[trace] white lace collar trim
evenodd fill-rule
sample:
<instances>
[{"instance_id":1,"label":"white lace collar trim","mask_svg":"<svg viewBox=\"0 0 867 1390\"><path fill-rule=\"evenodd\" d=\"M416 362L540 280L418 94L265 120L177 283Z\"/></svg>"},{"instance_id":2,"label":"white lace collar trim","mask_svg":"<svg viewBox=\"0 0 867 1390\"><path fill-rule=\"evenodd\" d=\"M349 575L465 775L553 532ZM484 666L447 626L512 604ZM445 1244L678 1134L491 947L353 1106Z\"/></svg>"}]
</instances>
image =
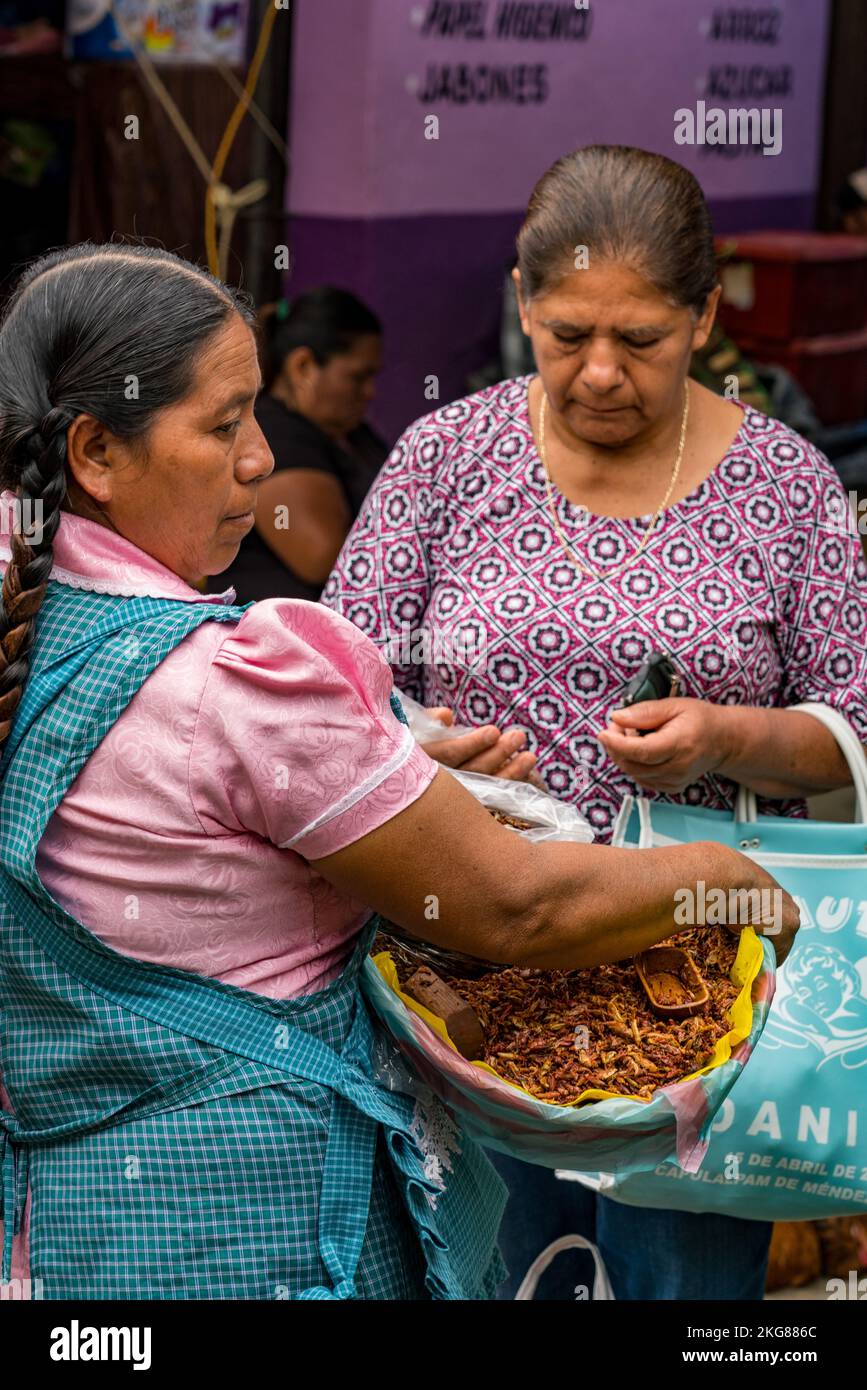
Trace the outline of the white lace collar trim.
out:
<instances>
[{"instance_id":1,"label":"white lace collar trim","mask_svg":"<svg viewBox=\"0 0 867 1390\"><path fill-rule=\"evenodd\" d=\"M218 594L201 593L187 585L178 576L171 576L172 582L162 583L158 577L152 576L132 563L118 566L118 573L110 577L86 575L56 565L52 567L50 578L60 583L79 590L124 597L141 597L164 598L188 602L207 602L213 604L232 605L237 595L232 587ZM7 535L0 535L0 566L4 569L11 556L11 549Z\"/></svg>"}]
</instances>

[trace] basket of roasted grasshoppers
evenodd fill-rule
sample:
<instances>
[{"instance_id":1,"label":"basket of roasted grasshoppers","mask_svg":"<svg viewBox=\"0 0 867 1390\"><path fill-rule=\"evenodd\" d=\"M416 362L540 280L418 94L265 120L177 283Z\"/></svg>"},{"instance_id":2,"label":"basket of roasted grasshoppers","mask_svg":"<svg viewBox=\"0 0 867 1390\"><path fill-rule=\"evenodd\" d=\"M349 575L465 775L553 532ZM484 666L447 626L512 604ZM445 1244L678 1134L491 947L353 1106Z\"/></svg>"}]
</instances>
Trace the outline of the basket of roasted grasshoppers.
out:
<instances>
[{"instance_id":1,"label":"basket of roasted grasshoppers","mask_svg":"<svg viewBox=\"0 0 867 1390\"><path fill-rule=\"evenodd\" d=\"M572 971L542 971L497 967L420 944L382 922L363 976L366 997L422 1080L450 1107L468 1133L489 1146L527 1161L578 1172L640 1172L667 1160L695 1172L705 1152L709 1127L761 1034L773 994L774 958L771 943L747 927L737 935L724 927L703 926L682 932L633 960Z\"/></svg>"}]
</instances>

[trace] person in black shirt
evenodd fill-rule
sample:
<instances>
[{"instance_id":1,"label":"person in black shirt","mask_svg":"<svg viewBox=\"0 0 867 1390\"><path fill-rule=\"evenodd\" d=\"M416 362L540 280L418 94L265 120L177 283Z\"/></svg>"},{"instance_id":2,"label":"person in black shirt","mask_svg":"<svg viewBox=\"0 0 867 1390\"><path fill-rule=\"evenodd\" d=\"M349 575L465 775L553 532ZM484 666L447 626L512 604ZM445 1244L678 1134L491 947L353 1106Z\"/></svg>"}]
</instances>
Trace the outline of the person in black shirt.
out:
<instances>
[{"instance_id":1,"label":"person in black shirt","mask_svg":"<svg viewBox=\"0 0 867 1390\"><path fill-rule=\"evenodd\" d=\"M233 586L239 603L271 597L296 597L317 601L350 528L389 451L383 440L363 421L382 362L382 328L376 316L350 292L324 286L300 296L289 307L284 300L264 319L264 371L266 386L255 405L255 413L275 459L274 473L259 486L255 528L245 537L233 565L220 576L220 587Z\"/></svg>"}]
</instances>

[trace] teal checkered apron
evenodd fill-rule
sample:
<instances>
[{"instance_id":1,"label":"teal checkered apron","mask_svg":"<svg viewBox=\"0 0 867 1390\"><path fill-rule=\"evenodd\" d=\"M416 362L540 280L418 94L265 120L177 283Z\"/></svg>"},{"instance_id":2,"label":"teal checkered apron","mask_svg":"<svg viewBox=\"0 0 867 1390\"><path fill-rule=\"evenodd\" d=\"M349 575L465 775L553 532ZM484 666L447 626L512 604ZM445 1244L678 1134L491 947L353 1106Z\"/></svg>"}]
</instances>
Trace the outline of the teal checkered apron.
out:
<instances>
[{"instance_id":1,"label":"teal checkered apron","mask_svg":"<svg viewBox=\"0 0 867 1390\"><path fill-rule=\"evenodd\" d=\"M341 978L314 995L279 1001L186 971L131 959L110 949L52 898L36 874L35 852L48 821L87 759L154 668L202 621L238 622L243 608L83 593L52 580L39 616L31 671L0 766L0 1070L12 1108L0 1110L0 1215L5 1223L0 1283L10 1279L12 1241L30 1188L30 1275L46 1299L486 1298L504 1275L495 1243L506 1192L488 1161L425 1088L408 1077L395 1049L371 1020L357 983L375 924L369 924Z\"/></svg>"}]
</instances>

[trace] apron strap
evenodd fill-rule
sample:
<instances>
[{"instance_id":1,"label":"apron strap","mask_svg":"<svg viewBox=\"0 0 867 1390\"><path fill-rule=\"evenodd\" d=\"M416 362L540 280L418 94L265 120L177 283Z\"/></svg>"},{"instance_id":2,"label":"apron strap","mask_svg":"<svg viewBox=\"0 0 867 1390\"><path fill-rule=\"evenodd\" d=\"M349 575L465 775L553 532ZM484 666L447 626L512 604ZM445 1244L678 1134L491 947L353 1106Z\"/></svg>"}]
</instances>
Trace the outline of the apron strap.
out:
<instances>
[{"instance_id":1,"label":"apron strap","mask_svg":"<svg viewBox=\"0 0 867 1390\"><path fill-rule=\"evenodd\" d=\"M321 1183L317 1233L319 1253L333 1288L313 1285L298 1296L301 1300L348 1300L357 1297L355 1278L368 1223L378 1126L378 1118L335 1091L332 1098L326 1153ZM372 1029L363 1001L359 996L355 1014L343 1050L348 1059L368 1053Z\"/></svg>"},{"instance_id":2,"label":"apron strap","mask_svg":"<svg viewBox=\"0 0 867 1390\"><path fill-rule=\"evenodd\" d=\"M3 1221L3 1242L0 1260L0 1284L10 1283L14 1235L20 1232L28 1181L28 1150L24 1147L14 1145L6 1123L0 1123L0 1217Z\"/></svg>"},{"instance_id":3,"label":"apron strap","mask_svg":"<svg viewBox=\"0 0 867 1390\"><path fill-rule=\"evenodd\" d=\"M333 1287L312 1286L299 1295L300 1300L337 1300L354 1299L357 1295L355 1277L367 1227L370 1204L378 1124L341 1096L335 1094L332 1102L325 1162L320 1193L318 1232L319 1253Z\"/></svg>"}]
</instances>

